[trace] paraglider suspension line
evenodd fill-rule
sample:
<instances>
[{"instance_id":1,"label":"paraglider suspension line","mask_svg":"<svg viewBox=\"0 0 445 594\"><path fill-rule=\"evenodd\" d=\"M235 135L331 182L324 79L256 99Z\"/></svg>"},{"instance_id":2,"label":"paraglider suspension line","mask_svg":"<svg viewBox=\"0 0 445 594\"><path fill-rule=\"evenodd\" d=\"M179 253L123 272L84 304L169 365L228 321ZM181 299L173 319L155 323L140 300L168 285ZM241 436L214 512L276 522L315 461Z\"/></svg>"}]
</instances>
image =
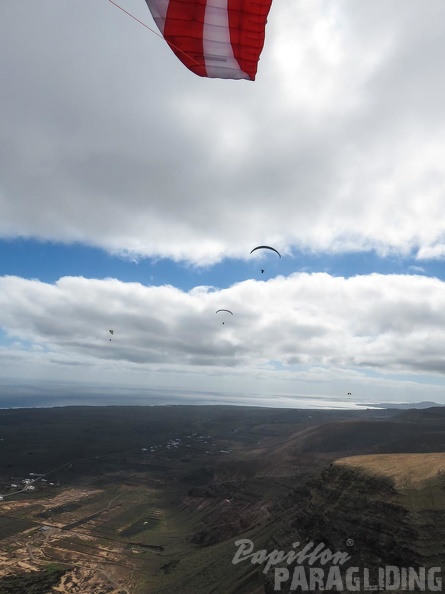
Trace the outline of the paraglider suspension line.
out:
<instances>
[{"instance_id":1,"label":"paraglider suspension line","mask_svg":"<svg viewBox=\"0 0 445 594\"><path fill-rule=\"evenodd\" d=\"M175 50L186 56L191 60L200 67L203 66L198 62L191 56L182 50L172 43L167 40L159 33L150 27L145 23L129 12L113 0L107 0L112 4L126 14L143 26L151 32L167 42L170 47Z\"/></svg>"}]
</instances>

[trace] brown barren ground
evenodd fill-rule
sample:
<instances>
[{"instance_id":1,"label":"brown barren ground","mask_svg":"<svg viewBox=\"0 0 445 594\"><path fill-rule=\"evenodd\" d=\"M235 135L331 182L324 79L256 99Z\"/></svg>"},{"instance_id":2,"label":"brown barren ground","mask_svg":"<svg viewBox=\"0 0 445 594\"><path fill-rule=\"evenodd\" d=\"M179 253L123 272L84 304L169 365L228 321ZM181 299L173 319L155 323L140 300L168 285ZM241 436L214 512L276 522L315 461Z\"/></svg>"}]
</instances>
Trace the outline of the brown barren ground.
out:
<instances>
[{"instance_id":1,"label":"brown barren ground","mask_svg":"<svg viewBox=\"0 0 445 594\"><path fill-rule=\"evenodd\" d=\"M398 454L390 454L364 455L354 456L337 459L334 464L346 466L351 468L363 470L370 473L384 476L393 479L396 487L408 487L419 486L425 481L445 472L445 453L402 453Z\"/></svg>"}]
</instances>

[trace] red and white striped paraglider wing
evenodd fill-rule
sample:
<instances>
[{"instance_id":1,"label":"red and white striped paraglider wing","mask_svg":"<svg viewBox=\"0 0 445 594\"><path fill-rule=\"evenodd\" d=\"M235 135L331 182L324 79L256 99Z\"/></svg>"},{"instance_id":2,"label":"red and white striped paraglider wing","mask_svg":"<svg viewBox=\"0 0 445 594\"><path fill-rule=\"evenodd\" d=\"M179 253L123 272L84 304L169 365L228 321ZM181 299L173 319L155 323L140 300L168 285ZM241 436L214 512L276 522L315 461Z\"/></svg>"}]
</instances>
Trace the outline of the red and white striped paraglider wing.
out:
<instances>
[{"instance_id":1,"label":"red and white striped paraglider wing","mask_svg":"<svg viewBox=\"0 0 445 594\"><path fill-rule=\"evenodd\" d=\"M255 80L258 62L264 43L266 23L272 0L146 0L157 26L175 54L191 71L200 76L214 78Z\"/></svg>"}]
</instances>

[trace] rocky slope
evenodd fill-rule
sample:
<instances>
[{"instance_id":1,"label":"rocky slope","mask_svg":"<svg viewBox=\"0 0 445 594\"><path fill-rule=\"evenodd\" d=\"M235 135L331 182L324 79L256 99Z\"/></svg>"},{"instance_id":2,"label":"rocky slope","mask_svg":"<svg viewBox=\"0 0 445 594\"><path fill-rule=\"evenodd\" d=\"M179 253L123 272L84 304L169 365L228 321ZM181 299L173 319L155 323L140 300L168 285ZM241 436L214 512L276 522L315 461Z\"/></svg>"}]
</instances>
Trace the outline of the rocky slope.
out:
<instances>
[{"instance_id":1,"label":"rocky slope","mask_svg":"<svg viewBox=\"0 0 445 594\"><path fill-rule=\"evenodd\" d=\"M411 487L396 487L394 482L389 478L339 464L333 464L309 484L305 496L289 502L289 526L281 528L268 544L268 550L278 549L292 551L292 543L298 541L304 544L309 542L322 543L333 552L345 552L350 558L342 569L343 574L348 567L369 568L371 575L376 573L379 567L415 568L441 566L445 558L445 480L442 474ZM271 594L274 590L273 571L270 571L264 591ZM281 585L281 592L291 592L290 581ZM296 564L281 564L288 569L291 576Z\"/></svg>"}]
</instances>

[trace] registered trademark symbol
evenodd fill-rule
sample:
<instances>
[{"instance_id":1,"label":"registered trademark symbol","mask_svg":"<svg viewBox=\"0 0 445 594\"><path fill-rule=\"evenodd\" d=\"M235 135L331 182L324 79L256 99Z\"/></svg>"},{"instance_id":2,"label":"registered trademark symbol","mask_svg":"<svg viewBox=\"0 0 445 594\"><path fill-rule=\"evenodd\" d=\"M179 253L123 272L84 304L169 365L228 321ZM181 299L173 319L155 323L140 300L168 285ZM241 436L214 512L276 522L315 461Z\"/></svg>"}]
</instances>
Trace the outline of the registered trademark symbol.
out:
<instances>
[{"instance_id":1,"label":"registered trademark symbol","mask_svg":"<svg viewBox=\"0 0 445 594\"><path fill-rule=\"evenodd\" d=\"M354 545L354 540L352 539L347 539L346 544L349 548L350 547Z\"/></svg>"}]
</instances>

